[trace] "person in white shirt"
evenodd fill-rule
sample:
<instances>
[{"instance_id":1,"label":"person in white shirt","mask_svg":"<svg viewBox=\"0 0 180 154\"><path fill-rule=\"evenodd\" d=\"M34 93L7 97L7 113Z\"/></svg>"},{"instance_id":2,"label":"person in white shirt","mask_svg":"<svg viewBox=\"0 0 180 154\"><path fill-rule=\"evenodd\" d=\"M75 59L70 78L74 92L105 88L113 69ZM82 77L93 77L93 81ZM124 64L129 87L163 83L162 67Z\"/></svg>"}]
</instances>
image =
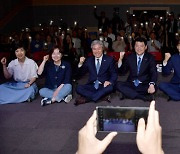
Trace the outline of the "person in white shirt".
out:
<instances>
[{"instance_id":1,"label":"person in white shirt","mask_svg":"<svg viewBox=\"0 0 180 154\"><path fill-rule=\"evenodd\" d=\"M160 52L162 44L161 46L161 44L157 39L156 41L156 36L155 32L151 32L150 35L150 39L147 43L148 48L148 52Z\"/></svg>"},{"instance_id":2,"label":"person in white shirt","mask_svg":"<svg viewBox=\"0 0 180 154\"><path fill-rule=\"evenodd\" d=\"M115 40L115 36L112 32L112 28L110 26L108 29L108 37L112 39L112 42L116 41Z\"/></svg>"},{"instance_id":3,"label":"person in white shirt","mask_svg":"<svg viewBox=\"0 0 180 154\"><path fill-rule=\"evenodd\" d=\"M118 34L116 40L115 42L114 40L112 47L115 52L124 52L126 47L126 44L124 40L124 37L121 37L120 34Z\"/></svg>"},{"instance_id":4,"label":"person in white shirt","mask_svg":"<svg viewBox=\"0 0 180 154\"><path fill-rule=\"evenodd\" d=\"M35 96L38 91L37 87L35 82L37 77L37 71L38 67L35 61L25 56L26 50L21 46L17 48L17 49L15 52L17 59L13 60L9 63L8 67L6 67L7 60L4 56L1 60L1 62L3 66L3 72L6 79L9 79L13 77L13 81L7 82L3 84L0 85L0 90L1 88L0 95L0 104L15 103L19 103L27 101L30 101L35 98Z\"/></svg>"}]
</instances>

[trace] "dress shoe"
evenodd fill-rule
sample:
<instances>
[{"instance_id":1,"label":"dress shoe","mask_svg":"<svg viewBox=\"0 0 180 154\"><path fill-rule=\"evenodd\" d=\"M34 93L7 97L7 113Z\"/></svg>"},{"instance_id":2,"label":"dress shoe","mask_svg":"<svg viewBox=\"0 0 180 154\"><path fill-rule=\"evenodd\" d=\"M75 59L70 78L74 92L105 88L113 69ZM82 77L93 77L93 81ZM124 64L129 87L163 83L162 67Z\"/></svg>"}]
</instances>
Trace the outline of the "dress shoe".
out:
<instances>
[{"instance_id":1,"label":"dress shoe","mask_svg":"<svg viewBox=\"0 0 180 154\"><path fill-rule=\"evenodd\" d=\"M172 100L171 96L170 98L169 96L167 100L168 102Z\"/></svg>"},{"instance_id":2,"label":"dress shoe","mask_svg":"<svg viewBox=\"0 0 180 154\"><path fill-rule=\"evenodd\" d=\"M152 102L150 101L154 100L154 95L152 94L148 94L150 95L145 95L143 98L144 101L147 102L145 101Z\"/></svg>"},{"instance_id":3,"label":"dress shoe","mask_svg":"<svg viewBox=\"0 0 180 154\"><path fill-rule=\"evenodd\" d=\"M84 97L80 96L81 97L76 98L74 105L77 106L81 104L85 104L87 101L88 100Z\"/></svg>"},{"instance_id":4,"label":"dress shoe","mask_svg":"<svg viewBox=\"0 0 180 154\"><path fill-rule=\"evenodd\" d=\"M119 98L120 100L124 100L125 98L125 96L121 93L119 93Z\"/></svg>"},{"instance_id":5,"label":"dress shoe","mask_svg":"<svg viewBox=\"0 0 180 154\"><path fill-rule=\"evenodd\" d=\"M104 97L103 96L102 101L107 101L105 102L111 103L111 99L110 101L111 97L111 95L109 95Z\"/></svg>"}]
</instances>

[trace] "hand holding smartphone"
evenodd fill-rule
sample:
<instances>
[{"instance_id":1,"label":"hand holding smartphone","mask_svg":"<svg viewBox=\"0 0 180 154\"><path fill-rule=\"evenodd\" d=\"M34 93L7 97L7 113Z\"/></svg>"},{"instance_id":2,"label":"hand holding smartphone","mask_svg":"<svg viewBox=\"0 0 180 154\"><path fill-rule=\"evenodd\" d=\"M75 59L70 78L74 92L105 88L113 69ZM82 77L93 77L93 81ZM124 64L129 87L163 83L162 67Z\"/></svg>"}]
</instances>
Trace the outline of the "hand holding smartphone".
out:
<instances>
[{"instance_id":1,"label":"hand holding smartphone","mask_svg":"<svg viewBox=\"0 0 180 154\"><path fill-rule=\"evenodd\" d=\"M138 122L140 118L144 118L146 123L147 123L147 119L149 110L149 107L122 107L104 106L98 106L96 107L97 113L97 125L98 131L103 131L108 132L115 131L125 133L132 133L137 132L137 128Z\"/></svg>"}]
</instances>

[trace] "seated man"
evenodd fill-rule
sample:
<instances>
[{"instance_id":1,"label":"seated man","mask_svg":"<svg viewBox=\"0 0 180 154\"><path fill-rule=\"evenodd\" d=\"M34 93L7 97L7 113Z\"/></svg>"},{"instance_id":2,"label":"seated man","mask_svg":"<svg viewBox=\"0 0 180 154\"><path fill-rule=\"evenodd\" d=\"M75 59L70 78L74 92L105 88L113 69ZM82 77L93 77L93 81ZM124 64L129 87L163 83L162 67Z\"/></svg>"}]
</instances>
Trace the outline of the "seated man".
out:
<instances>
[{"instance_id":1,"label":"seated man","mask_svg":"<svg viewBox=\"0 0 180 154\"><path fill-rule=\"evenodd\" d=\"M139 37L135 40L135 52L129 55L125 61L123 63L122 61L124 57L124 52L120 52L120 57L118 63L118 65L119 71L126 72L129 70L129 75L126 82L122 82L120 81L116 83L116 89L124 96L131 99L141 99L145 101L151 101L153 96L149 94L151 94L155 93L156 89L157 73L156 64L153 56L149 53L145 52L147 48L147 44L146 39ZM120 98L123 99L123 98L124 97Z\"/></svg>"},{"instance_id":2,"label":"seated man","mask_svg":"<svg viewBox=\"0 0 180 154\"><path fill-rule=\"evenodd\" d=\"M162 72L166 75L169 75L172 71L173 69L174 71L174 76L172 78L170 83L165 82L161 82L159 86L160 90L161 90L169 96L169 99L176 100L176 101L180 101L180 68L179 70L180 62L180 40L177 46L178 51L179 49L179 53L174 55L171 57L170 53L166 53L165 56L165 58L163 62Z\"/></svg>"},{"instance_id":3,"label":"seated man","mask_svg":"<svg viewBox=\"0 0 180 154\"><path fill-rule=\"evenodd\" d=\"M113 91L113 86L117 79L117 73L114 59L111 57L103 54L103 43L98 40L94 40L91 45L92 51L94 56L89 57L85 62L85 57L81 57L78 66L78 72L80 72L83 74L87 72L89 72L89 78L87 84L83 85L78 85L76 90L78 91L76 92L82 96L78 98L77 97L75 105L83 104L89 101L97 101L102 97L108 94Z\"/></svg>"}]
</instances>

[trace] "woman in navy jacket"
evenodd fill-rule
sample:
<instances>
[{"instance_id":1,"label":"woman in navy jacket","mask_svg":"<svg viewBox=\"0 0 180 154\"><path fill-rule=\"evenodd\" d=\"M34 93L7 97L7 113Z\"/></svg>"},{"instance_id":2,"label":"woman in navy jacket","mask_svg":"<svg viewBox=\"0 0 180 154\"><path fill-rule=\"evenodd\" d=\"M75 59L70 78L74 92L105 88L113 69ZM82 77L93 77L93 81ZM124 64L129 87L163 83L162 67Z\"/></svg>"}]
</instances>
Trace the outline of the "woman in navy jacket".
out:
<instances>
[{"instance_id":1,"label":"woman in navy jacket","mask_svg":"<svg viewBox=\"0 0 180 154\"><path fill-rule=\"evenodd\" d=\"M43 73L45 76L45 84L44 88L40 89L39 91L40 95L44 98L41 101L41 105L43 106L47 104L50 104L56 102L60 102L63 100L67 103L72 99L71 90L72 92L71 77L71 67L69 63L62 60L62 54L59 48L54 48L53 52L51 56L52 57L52 61L48 61L49 59L49 55L44 56L43 61L39 67L38 71L38 75L40 75Z\"/></svg>"}]
</instances>

